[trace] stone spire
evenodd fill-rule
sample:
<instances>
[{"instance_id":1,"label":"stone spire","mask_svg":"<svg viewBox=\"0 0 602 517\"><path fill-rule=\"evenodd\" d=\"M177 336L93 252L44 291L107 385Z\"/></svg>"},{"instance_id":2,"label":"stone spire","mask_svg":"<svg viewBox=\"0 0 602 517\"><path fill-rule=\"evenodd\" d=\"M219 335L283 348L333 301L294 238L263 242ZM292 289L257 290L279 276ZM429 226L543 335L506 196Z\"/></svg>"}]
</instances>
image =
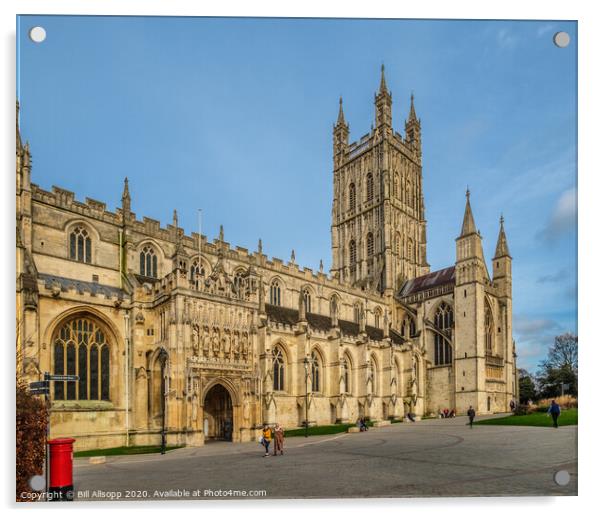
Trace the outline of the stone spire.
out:
<instances>
[{"instance_id":1,"label":"stone spire","mask_svg":"<svg viewBox=\"0 0 602 517\"><path fill-rule=\"evenodd\" d=\"M507 240L504 227L504 218L501 214L500 221L500 228L494 258L499 258L507 256L510 256Z\"/></svg>"},{"instance_id":2,"label":"stone spire","mask_svg":"<svg viewBox=\"0 0 602 517\"><path fill-rule=\"evenodd\" d=\"M260 237L258 241L257 251L260 256L263 253L262 240Z\"/></svg>"},{"instance_id":3,"label":"stone spire","mask_svg":"<svg viewBox=\"0 0 602 517\"><path fill-rule=\"evenodd\" d=\"M343 110L343 102L342 95L339 100L339 112L337 122L337 126L341 125L342 126L347 126Z\"/></svg>"},{"instance_id":4,"label":"stone spire","mask_svg":"<svg viewBox=\"0 0 602 517\"><path fill-rule=\"evenodd\" d=\"M466 203L464 217L460 237L466 236L471 234L476 233L476 226L474 220L470 203L470 191L467 187L466 194Z\"/></svg>"},{"instance_id":5,"label":"stone spire","mask_svg":"<svg viewBox=\"0 0 602 517\"><path fill-rule=\"evenodd\" d=\"M379 132L383 131L388 134L392 126L392 98L390 93L388 90L385 78L384 67L384 63L381 67L381 76L379 89L377 94L375 94L375 125Z\"/></svg>"},{"instance_id":6,"label":"stone spire","mask_svg":"<svg viewBox=\"0 0 602 517\"><path fill-rule=\"evenodd\" d=\"M178 218L177 211L175 208L173 211L173 221L172 223L175 228L178 228Z\"/></svg>"},{"instance_id":7,"label":"stone spire","mask_svg":"<svg viewBox=\"0 0 602 517\"><path fill-rule=\"evenodd\" d=\"M414 95L412 91L411 97L411 101L409 117L408 121L418 121L415 110L414 103Z\"/></svg>"},{"instance_id":8,"label":"stone spire","mask_svg":"<svg viewBox=\"0 0 602 517\"><path fill-rule=\"evenodd\" d=\"M381 75L379 91L380 94L384 94L382 93L388 94L388 90L385 77L385 67L384 62L381 66Z\"/></svg>"},{"instance_id":9,"label":"stone spire","mask_svg":"<svg viewBox=\"0 0 602 517\"><path fill-rule=\"evenodd\" d=\"M224 242L224 232L223 225L220 225L219 236L219 241Z\"/></svg>"},{"instance_id":10,"label":"stone spire","mask_svg":"<svg viewBox=\"0 0 602 517\"><path fill-rule=\"evenodd\" d=\"M129 191L129 184L128 179L129 178L125 177L124 182L124 186L122 195L121 199L122 203L122 210L125 212L130 212L131 206L131 199Z\"/></svg>"}]
</instances>

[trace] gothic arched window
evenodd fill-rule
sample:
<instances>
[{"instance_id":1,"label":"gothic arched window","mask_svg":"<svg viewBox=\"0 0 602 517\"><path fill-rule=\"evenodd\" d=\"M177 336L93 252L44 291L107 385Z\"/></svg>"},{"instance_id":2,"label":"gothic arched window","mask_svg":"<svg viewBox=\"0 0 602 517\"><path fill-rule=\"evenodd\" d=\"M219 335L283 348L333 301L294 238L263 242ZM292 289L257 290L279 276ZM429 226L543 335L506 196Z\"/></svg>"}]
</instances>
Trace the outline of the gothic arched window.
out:
<instances>
[{"instance_id":1,"label":"gothic arched window","mask_svg":"<svg viewBox=\"0 0 602 517\"><path fill-rule=\"evenodd\" d=\"M349 244L349 252L350 270L353 277L354 277L356 270L357 255L356 244L354 240L352 240Z\"/></svg>"},{"instance_id":2,"label":"gothic arched window","mask_svg":"<svg viewBox=\"0 0 602 517\"><path fill-rule=\"evenodd\" d=\"M354 313L353 311L354 318L354 322L359 324L360 323L361 313L361 307L359 303L354 305Z\"/></svg>"},{"instance_id":3,"label":"gothic arched window","mask_svg":"<svg viewBox=\"0 0 602 517\"><path fill-rule=\"evenodd\" d=\"M408 338L415 337L416 333L416 328L415 321L411 316L406 316L403 320L401 328L401 333L404 338Z\"/></svg>"},{"instance_id":4,"label":"gothic arched window","mask_svg":"<svg viewBox=\"0 0 602 517\"><path fill-rule=\"evenodd\" d=\"M70 258L80 262L91 263L92 254L91 247L91 238L88 231L82 226L78 226L72 230L70 234L70 243L69 248Z\"/></svg>"},{"instance_id":5,"label":"gothic arched window","mask_svg":"<svg viewBox=\"0 0 602 517\"><path fill-rule=\"evenodd\" d=\"M158 278L158 261L157 256L153 247L149 245L143 247L140 253L140 275L153 278Z\"/></svg>"},{"instance_id":6,"label":"gothic arched window","mask_svg":"<svg viewBox=\"0 0 602 517\"><path fill-rule=\"evenodd\" d=\"M397 255L401 258L401 236L398 232L396 235L395 242L395 251Z\"/></svg>"},{"instance_id":7,"label":"gothic arched window","mask_svg":"<svg viewBox=\"0 0 602 517\"><path fill-rule=\"evenodd\" d=\"M371 201L373 199L374 195L374 191L373 178L372 173L368 173L366 179L366 197L367 201Z\"/></svg>"},{"instance_id":8,"label":"gothic arched window","mask_svg":"<svg viewBox=\"0 0 602 517\"><path fill-rule=\"evenodd\" d=\"M336 296L332 296L330 302L330 314L331 318L338 318L338 307L337 298Z\"/></svg>"},{"instance_id":9,"label":"gothic arched window","mask_svg":"<svg viewBox=\"0 0 602 517\"><path fill-rule=\"evenodd\" d=\"M372 233L368 233L367 236L367 254L368 258L372 257L374 254L374 238Z\"/></svg>"},{"instance_id":10,"label":"gothic arched window","mask_svg":"<svg viewBox=\"0 0 602 517\"><path fill-rule=\"evenodd\" d=\"M278 306L282 305L281 304L281 291L280 282L276 279L271 282L270 288L270 304Z\"/></svg>"},{"instance_id":11,"label":"gothic arched window","mask_svg":"<svg viewBox=\"0 0 602 517\"><path fill-rule=\"evenodd\" d=\"M202 280L205 276L205 270L203 265L199 265L199 261L195 260L192 265L190 271L190 278L191 282L196 290L200 290Z\"/></svg>"},{"instance_id":12,"label":"gothic arched window","mask_svg":"<svg viewBox=\"0 0 602 517\"><path fill-rule=\"evenodd\" d=\"M454 324L453 311L449 305L443 302L437 309L435 316L435 325L438 330L448 335ZM451 364L452 360L452 347L446 339L438 333L435 333L435 365L444 365Z\"/></svg>"},{"instance_id":13,"label":"gothic arched window","mask_svg":"<svg viewBox=\"0 0 602 517\"><path fill-rule=\"evenodd\" d=\"M381 324L381 320L382 314L381 309L377 307L374 312L374 325L376 328L380 328Z\"/></svg>"},{"instance_id":14,"label":"gothic arched window","mask_svg":"<svg viewBox=\"0 0 602 517\"><path fill-rule=\"evenodd\" d=\"M349 210L355 210L356 204L356 189L354 183L351 183L349 187Z\"/></svg>"},{"instance_id":15,"label":"gothic arched window","mask_svg":"<svg viewBox=\"0 0 602 517\"><path fill-rule=\"evenodd\" d=\"M245 292L245 283L244 272L239 270L235 273L233 281L236 294L240 298L244 298L246 293Z\"/></svg>"},{"instance_id":16,"label":"gothic arched window","mask_svg":"<svg viewBox=\"0 0 602 517\"><path fill-rule=\"evenodd\" d=\"M53 342L53 372L57 375L78 375L80 379L76 382L66 382L54 381L54 400L110 400L110 356L109 345L104 333L94 321L86 317L77 317L62 325L56 333Z\"/></svg>"},{"instance_id":17,"label":"gothic arched window","mask_svg":"<svg viewBox=\"0 0 602 517\"><path fill-rule=\"evenodd\" d=\"M485 340L486 354L493 354L493 317L491 309L486 301L485 303Z\"/></svg>"},{"instance_id":18,"label":"gothic arched window","mask_svg":"<svg viewBox=\"0 0 602 517\"><path fill-rule=\"evenodd\" d=\"M281 348L278 347L273 349L273 387L274 391L285 391L285 362L283 353Z\"/></svg>"},{"instance_id":19,"label":"gothic arched window","mask_svg":"<svg viewBox=\"0 0 602 517\"><path fill-rule=\"evenodd\" d=\"M408 259L411 261L409 262L414 262L414 244L411 238L409 238L407 244L407 251Z\"/></svg>"},{"instance_id":20,"label":"gothic arched window","mask_svg":"<svg viewBox=\"0 0 602 517\"><path fill-rule=\"evenodd\" d=\"M344 356L343 360L342 358L341 369L342 389L343 393L351 393L351 387L350 366L350 362L347 356Z\"/></svg>"},{"instance_id":21,"label":"gothic arched window","mask_svg":"<svg viewBox=\"0 0 602 517\"><path fill-rule=\"evenodd\" d=\"M319 392L321 388L321 362L318 353L314 350L311 354L310 364L311 370L311 388L312 392Z\"/></svg>"},{"instance_id":22,"label":"gothic arched window","mask_svg":"<svg viewBox=\"0 0 602 517\"><path fill-rule=\"evenodd\" d=\"M303 301L306 314L311 312L311 291L307 287L303 289Z\"/></svg>"},{"instance_id":23,"label":"gothic arched window","mask_svg":"<svg viewBox=\"0 0 602 517\"><path fill-rule=\"evenodd\" d=\"M378 394L378 373L376 363L373 357L369 359L368 367L368 371L367 373L368 377L368 381L370 388L369 393L374 394Z\"/></svg>"}]
</instances>

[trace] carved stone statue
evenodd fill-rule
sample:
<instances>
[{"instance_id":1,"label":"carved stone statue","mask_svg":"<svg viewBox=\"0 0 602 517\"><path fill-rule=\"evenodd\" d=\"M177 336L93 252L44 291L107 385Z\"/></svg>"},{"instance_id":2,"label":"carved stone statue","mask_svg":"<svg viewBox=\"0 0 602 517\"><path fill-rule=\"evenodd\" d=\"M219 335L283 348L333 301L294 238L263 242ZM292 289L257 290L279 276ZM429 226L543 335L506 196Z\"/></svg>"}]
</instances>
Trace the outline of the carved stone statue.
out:
<instances>
[{"instance_id":1,"label":"carved stone statue","mask_svg":"<svg viewBox=\"0 0 602 517\"><path fill-rule=\"evenodd\" d=\"M200 350L200 328L198 324L193 324L192 327L192 347L194 356L199 356Z\"/></svg>"}]
</instances>

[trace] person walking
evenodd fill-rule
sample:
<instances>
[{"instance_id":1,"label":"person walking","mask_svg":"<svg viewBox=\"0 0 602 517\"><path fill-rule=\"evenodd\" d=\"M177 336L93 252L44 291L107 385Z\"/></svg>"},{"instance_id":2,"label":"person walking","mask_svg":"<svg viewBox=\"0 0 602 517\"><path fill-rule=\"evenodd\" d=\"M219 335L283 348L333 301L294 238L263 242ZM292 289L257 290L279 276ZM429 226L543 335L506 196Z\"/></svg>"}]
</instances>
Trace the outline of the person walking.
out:
<instances>
[{"instance_id":1,"label":"person walking","mask_svg":"<svg viewBox=\"0 0 602 517\"><path fill-rule=\"evenodd\" d=\"M271 428L269 428L267 424L264 424L263 430L262 433L262 443L265 448L265 457L269 456L269 448L272 437L272 432Z\"/></svg>"},{"instance_id":2,"label":"person walking","mask_svg":"<svg viewBox=\"0 0 602 517\"><path fill-rule=\"evenodd\" d=\"M284 429L277 423L274 429L274 450L273 455L276 456L279 451L282 456L283 454L284 432Z\"/></svg>"},{"instance_id":3,"label":"person walking","mask_svg":"<svg viewBox=\"0 0 602 517\"><path fill-rule=\"evenodd\" d=\"M471 404L468 409L467 414L469 419L469 423L471 430L473 426L473 422L476 414L474 409Z\"/></svg>"},{"instance_id":4,"label":"person walking","mask_svg":"<svg viewBox=\"0 0 602 517\"><path fill-rule=\"evenodd\" d=\"M561 413L561 409L559 405L557 404L555 400L552 400L551 404L548 410L548 415L549 413L552 417L553 421L553 427L558 428L558 419Z\"/></svg>"}]
</instances>

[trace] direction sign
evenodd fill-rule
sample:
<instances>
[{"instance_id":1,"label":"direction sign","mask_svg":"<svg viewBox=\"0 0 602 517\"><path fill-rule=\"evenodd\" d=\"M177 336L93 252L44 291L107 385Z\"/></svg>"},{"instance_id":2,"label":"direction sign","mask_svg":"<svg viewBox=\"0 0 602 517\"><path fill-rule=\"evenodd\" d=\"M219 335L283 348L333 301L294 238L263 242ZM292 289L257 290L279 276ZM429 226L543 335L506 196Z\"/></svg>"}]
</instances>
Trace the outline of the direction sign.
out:
<instances>
[{"instance_id":1,"label":"direction sign","mask_svg":"<svg viewBox=\"0 0 602 517\"><path fill-rule=\"evenodd\" d=\"M30 389L47 388L49 387L49 382L46 380L42 381L32 382L29 383L29 387Z\"/></svg>"},{"instance_id":2,"label":"direction sign","mask_svg":"<svg viewBox=\"0 0 602 517\"><path fill-rule=\"evenodd\" d=\"M48 374L47 379L53 381L72 381L74 382L79 380L79 376L75 375L49 375Z\"/></svg>"}]
</instances>

